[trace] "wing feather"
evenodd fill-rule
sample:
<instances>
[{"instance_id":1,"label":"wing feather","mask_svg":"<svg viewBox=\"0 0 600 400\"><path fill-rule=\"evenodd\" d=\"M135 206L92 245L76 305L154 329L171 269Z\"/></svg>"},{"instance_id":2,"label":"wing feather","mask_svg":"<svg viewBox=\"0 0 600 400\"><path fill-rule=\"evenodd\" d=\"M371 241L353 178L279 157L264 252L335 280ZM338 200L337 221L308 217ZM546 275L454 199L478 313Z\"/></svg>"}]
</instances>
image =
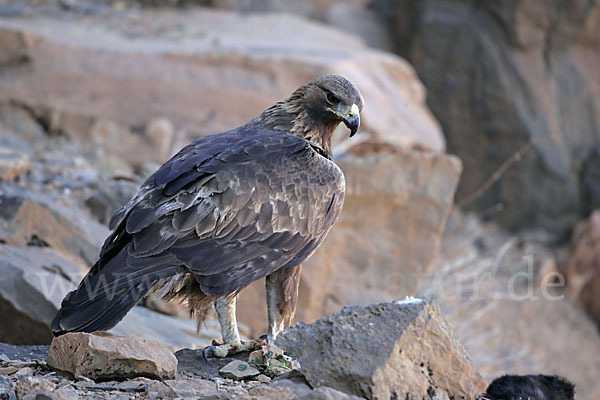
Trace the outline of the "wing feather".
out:
<instances>
[{"instance_id":1,"label":"wing feather","mask_svg":"<svg viewBox=\"0 0 600 400\"><path fill-rule=\"evenodd\" d=\"M204 291L211 294L231 293L281 267L299 264L316 249L335 220L341 209L344 188L343 175L333 163L316 154L303 139L287 135L260 132L246 135L229 133L213 137L212 141L201 140L185 148L164 165L146 182L144 194L133 199L120 213L118 219L125 222L126 232L132 235L129 257L145 259L168 253L175 258L174 264L183 266L195 274Z\"/></svg>"}]
</instances>

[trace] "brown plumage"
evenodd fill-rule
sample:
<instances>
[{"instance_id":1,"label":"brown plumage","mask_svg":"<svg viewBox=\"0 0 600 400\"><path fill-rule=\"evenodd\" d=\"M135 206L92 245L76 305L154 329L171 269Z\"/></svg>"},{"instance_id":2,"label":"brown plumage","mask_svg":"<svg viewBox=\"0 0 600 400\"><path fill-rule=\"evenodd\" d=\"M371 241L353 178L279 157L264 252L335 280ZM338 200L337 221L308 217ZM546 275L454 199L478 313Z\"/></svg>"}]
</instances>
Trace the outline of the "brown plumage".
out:
<instances>
[{"instance_id":1,"label":"brown plumage","mask_svg":"<svg viewBox=\"0 0 600 400\"><path fill-rule=\"evenodd\" d=\"M156 171L142 186L134 198L113 216L110 225L113 232L105 241L98 260L76 290L66 296L51 326L56 335L72 331L92 331L110 329L150 290L160 290L167 298L184 297L200 322L205 317L208 306L215 302L225 342L239 342L235 317L235 295L253 281L267 276L270 341L290 322L294 314L301 263L317 249L340 214L344 198L345 185L343 174L331 159L331 140L334 129L343 121L355 133L358 128L362 99L357 89L344 77L325 74L300 87L287 99L274 105L245 125L230 131L201 138L184 148Z\"/></svg>"}]
</instances>

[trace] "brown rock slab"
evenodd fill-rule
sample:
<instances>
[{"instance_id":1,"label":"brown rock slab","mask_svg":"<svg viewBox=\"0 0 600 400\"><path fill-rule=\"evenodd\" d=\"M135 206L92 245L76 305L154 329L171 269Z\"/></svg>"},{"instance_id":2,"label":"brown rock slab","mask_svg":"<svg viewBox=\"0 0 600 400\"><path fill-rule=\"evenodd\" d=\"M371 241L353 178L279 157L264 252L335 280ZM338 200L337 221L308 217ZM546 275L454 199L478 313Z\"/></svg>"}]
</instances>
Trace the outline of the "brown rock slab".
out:
<instances>
[{"instance_id":1,"label":"brown rock slab","mask_svg":"<svg viewBox=\"0 0 600 400\"><path fill-rule=\"evenodd\" d=\"M249 363L242 361L238 360L234 360L229 363L220 369L219 372L223 377L237 380L241 380L251 378L259 375L260 371Z\"/></svg>"},{"instance_id":2,"label":"brown rock slab","mask_svg":"<svg viewBox=\"0 0 600 400\"><path fill-rule=\"evenodd\" d=\"M439 152L445 149L445 141L439 125L425 104L425 92L412 67L399 57L371 49L350 33L290 15L242 15L232 12L190 8L184 13L163 9L151 11L137 10L135 17L114 13L99 15L81 15L67 23L49 14L3 19L0 23L0 41L11 45L12 53L28 55L21 64L10 65L10 74L0 80L0 100L13 101L38 109L49 110L60 116L58 128L72 138L102 147L138 165L168 153L165 149L178 149L187 141L176 136L185 130L195 136L227 130L246 122L308 80L323 73L344 74L359 87L368 105L361 114L365 140L385 147L424 148ZM144 127L154 118L166 118L173 124L175 135L154 142L153 129L138 133L128 127ZM92 71L87 65L92 58L95 63ZM173 35L163 35L167 29Z\"/></svg>"},{"instance_id":3,"label":"brown rock slab","mask_svg":"<svg viewBox=\"0 0 600 400\"><path fill-rule=\"evenodd\" d=\"M410 152L362 157L347 155L336 160L345 173L347 189L343 212L321 247L303 264L296 317L296 321L312 322L322 316L338 311L344 304L365 305L403 298L408 295L416 295L416 289L428 272L438 252L446 218L453 204L454 192L461 173L461 162L455 157L427 152ZM242 291L238 303L240 319L252 328L251 336L258 336L265 332L267 324L264 308L266 301L263 281L258 281Z\"/></svg>"},{"instance_id":4,"label":"brown rock slab","mask_svg":"<svg viewBox=\"0 0 600 400\"><path fill-rule=\"evenodd\" d=\"M338 313L329 315L311 324L298 323L280 334L276 344L300 361L302 373L312 387L326 386L348 394L370 398L426 398L433 392L453 398L473 398L484 391L487 384L476 370L464 349L457 339L437 305L420 298L392 303L384 303L366 307L346 306Z\"/></svg>"},{"instance_id":5,"label":"brown rock slab","mask_svg":"<svg viewBox=\"0 0 600 400\"><path fill-rule=\"evenodd\" d=\"M68 372L76 376L83 376L93 379L121 379L142 376L159 379L170 379L175 377L177 366L177 360L171 351L162 344L140 337L116 337L112 336L82 333L69 333L53 339L48 356L48 365L55 369Z\"/></svg>"}]
</instances>

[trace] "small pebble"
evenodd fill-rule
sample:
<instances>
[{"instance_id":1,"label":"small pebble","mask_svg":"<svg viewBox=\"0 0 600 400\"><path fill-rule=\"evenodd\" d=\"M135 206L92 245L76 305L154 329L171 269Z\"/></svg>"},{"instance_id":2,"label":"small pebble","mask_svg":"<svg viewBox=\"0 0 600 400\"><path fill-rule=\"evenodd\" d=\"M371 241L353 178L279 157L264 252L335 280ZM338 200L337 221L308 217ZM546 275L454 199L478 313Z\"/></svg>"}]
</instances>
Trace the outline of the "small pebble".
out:
<instances>
[{"instance_id":1,"label":"small pebble","mask_svg":"<svg viewBox=\"0 0 600 400\"><path fill-rule=\"evenodd\" d=\"M270 382L271 380L271 378L263 374L261 374L256 377L256 380L261 383L265 383L265 384Z\"/></svg>"}]
</instances>

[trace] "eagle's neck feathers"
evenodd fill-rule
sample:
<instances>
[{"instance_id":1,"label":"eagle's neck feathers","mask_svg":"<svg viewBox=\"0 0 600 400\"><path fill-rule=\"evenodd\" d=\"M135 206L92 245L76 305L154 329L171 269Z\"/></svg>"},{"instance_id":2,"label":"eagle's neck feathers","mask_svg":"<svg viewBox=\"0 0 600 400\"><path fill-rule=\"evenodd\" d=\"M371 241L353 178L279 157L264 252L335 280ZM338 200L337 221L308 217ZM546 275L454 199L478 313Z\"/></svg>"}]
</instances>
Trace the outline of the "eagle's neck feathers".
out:
<instances>
[{"instance_id":1,"label":"eagle's neck feathers","mask_svg":"<svg viewBox=\"0 0 600 400\"><path fill-rule=\"evenodd\" d=\"M276 103L254 119L250 124L280 131L302 137L331 157L332 151L332 140L333 134L339 122L335 120L327 121L320 121L311 116L307 108L302 105L302 95L298 91L285 101Z\"/></svg>"}]
</instances>

